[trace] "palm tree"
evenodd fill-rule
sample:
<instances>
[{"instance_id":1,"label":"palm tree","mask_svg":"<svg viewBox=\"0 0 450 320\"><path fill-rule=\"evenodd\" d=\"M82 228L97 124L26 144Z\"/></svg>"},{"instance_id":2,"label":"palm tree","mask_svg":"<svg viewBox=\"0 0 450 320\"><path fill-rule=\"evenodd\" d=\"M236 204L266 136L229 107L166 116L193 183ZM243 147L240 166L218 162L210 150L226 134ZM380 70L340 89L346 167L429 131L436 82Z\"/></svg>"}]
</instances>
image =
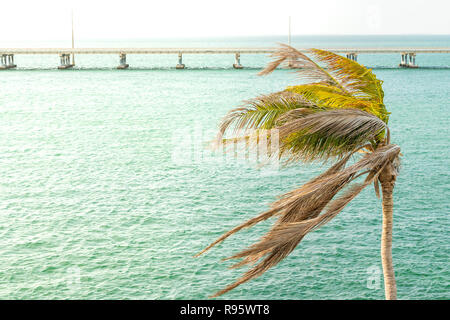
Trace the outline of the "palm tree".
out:
<instances>
[{"instance_id":1,"label":"palm tree","mask_svg":"<svg viewBox=\"0 0 450 320\"><path fill-rule=\"evenodd\" d=\"M244 106L231 110L222 121L217 141L225 144L243 140L249 141L248 131L277 130L279 137L278 156L287 163L302 161L332 161L333 165L323 173L296 189L285 194L272 204L268 210L227 232L199 253L198 256L236 232L272 217L279 217L270 230L257 242L227 259L243 259L231 267L252 266L238 280L212 296L220 296L248 280L258 277L290 254L308 232L315 230L332 219L369 184L374 184L376 195L380 198L379 187L381 183L383 220L382 224L381 253L386 299L396 299L396 286L392 261L393 191L398 171L400 150L399 146L390 143L389 129L387 125L389 116L383 101L382 81L377 79L371 70L356 62L328 51L313 49L308 50L309 56L287 45L283 45L272 55L276 58L259 75L267 75L282 64L296 67L299 75L310 83L287 87L284 91L258 97L246 102ZM229 130L234 134L231 138L223 138ZM352 165L349 160L356 157L357 153L361 154Z\"/></svg>"}]
</instances>

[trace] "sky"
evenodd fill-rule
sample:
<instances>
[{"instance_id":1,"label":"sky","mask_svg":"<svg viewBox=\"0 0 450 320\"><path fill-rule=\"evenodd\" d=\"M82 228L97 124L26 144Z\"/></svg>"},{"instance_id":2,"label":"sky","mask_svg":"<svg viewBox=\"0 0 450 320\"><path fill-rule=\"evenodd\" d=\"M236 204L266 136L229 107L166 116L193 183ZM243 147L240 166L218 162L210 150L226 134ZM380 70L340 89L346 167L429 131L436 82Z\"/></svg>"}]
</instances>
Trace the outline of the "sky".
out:
<instances>
[{"instance_id":1,"label":"sky","mask_svg":"<svg viewBox=\"0 0 450 320\"><path fill-rule=\"evenodd\" d=\"M45 40L63 40L71 37L71 13L73 9L76 38L83 39L193 38L210 37L280 35L288 33L288 17L291 16L291 31L293 35L305 35L336 34L340 35L363 34L450 34L450 0L409 0L405 1L389 0L338 0L312 0L308 1L268 0L249 1L239 0L183 0L140 1L134 0L76 0L71 1L51 0L14 0L1 2L0 41Z\"/></svg>"}]
</instances>

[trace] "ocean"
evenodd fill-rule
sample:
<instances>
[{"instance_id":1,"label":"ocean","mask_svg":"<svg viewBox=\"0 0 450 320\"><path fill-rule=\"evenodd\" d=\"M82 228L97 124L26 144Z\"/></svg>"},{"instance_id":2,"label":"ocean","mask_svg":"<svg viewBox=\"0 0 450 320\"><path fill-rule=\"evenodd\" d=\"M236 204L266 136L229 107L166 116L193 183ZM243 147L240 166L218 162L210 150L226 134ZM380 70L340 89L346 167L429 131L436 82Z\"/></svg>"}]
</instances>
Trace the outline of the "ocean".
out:
<instances>
[{"instance_id":1,"label":"ocean","mask_svg":"<svg viewBox=\"0 0 450 320\"><path fill-rule=\"evenodd\" d=\"M241 55L242 70L233 70L234 55L183 55L184 70L176 70L177 55L127 55L128 70L116 70L120 57L113 55L77 55L74 70L56 70L60 58L56 56L15 56L16 70L0 70L0 299L203 299L238 278L245 269L228 269L232 262L220 261L257 240L269 227L273 220L240 232L198 258L192 257L224 232L264 210L280 195L302 184L325 169L326 165L301 163L268 171L249 161L222 156L204 147L215 137L220 119L232 108L255 96L280 90L301 80L292 71L280 69L262 78L256 73L271 59L264 55ZM368 66L384 81L385 102L390 114L391 141L402 148L402 166L394 192L393 258L399 299L450 299L449 242L450 157L449 128L450 54L417 54L418 69L399 69L400 54L361 54L357 61ZM306 237L289 257L260 277L238 287L220 298L235 299L384 299L380 256L381 202L369 186L331 222ZM450 36L293 36L292 45L302 47L450 47ZM274 36L213 39L163 39L107 41L77 41L79 47L273 47L287 38ZM70 46L70 42L35 42L0 43L0 47L39 47Z\"/></svg>"}]
</instances>

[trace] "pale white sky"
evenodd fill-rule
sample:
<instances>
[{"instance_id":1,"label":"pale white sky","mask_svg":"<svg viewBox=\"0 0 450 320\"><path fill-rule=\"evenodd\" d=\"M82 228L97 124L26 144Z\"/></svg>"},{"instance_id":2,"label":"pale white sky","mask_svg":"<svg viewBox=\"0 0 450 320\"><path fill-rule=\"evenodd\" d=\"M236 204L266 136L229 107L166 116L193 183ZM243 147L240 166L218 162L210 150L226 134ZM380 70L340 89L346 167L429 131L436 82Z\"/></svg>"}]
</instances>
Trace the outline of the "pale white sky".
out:
<instances>
[{"instance_id":1,"label":"pale white sky","mask_svg":"<svg viewBox=\"0 0 450 320\"><path fill-rule=\"evenodd\" d=\"M61 40L70 38L72 7L75 15L75 30L77 39L116 39L178 37L206 37L276 35L288 34L288 16L292 16L292 34L450 34L450 1L446 0L341 0L337 1L327 0L294 1L286 0L260 0L256 1L232 0L165 0L161 1L115 0L74 0L70 1L52 0L10 0L1 2L0 41L23 40Z\"/></svg>"}]
</instances>

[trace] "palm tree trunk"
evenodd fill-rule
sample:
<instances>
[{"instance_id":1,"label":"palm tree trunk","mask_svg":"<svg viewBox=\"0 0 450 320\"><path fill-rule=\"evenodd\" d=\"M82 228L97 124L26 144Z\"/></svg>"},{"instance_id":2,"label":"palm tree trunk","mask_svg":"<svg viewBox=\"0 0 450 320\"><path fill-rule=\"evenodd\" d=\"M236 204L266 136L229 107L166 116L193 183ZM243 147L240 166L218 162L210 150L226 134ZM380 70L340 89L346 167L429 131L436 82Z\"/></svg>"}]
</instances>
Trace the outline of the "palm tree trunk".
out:
<instances>
[{"instance_id":1,"label":"palm tree trunk","mask_svg":"<svg viewBox=\"0 0 450 320\"><path fill-rule=\"evenodd\" d=\"M387 300L396 300L397 296L397 292L392 257L392 238L393 216L393 191L395 183L396 174L392 164L388 164L381 173L379 178L382 189L382 207L383 215L381 245L381 255L384 278L385 290L385 296Z\"/></svg>"}]
</instances>

